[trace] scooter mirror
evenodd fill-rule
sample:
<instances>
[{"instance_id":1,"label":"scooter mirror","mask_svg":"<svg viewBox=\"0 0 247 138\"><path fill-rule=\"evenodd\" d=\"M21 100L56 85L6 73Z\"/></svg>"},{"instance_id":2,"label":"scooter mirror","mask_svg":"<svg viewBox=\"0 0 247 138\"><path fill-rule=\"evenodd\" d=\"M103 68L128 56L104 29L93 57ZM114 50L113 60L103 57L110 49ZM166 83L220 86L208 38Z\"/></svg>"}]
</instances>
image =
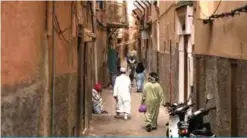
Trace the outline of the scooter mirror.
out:
<instances>
[{"instance_id":1,"label":"scooter mirror","mask_svg":"<svg viewBox=\"0 0 247 138\"><path fill-rule=\"evenodd\" d=\"M206 103L207 104L209 100L213 98L213 94L209 93L206 95L205 105L206 107Z\"/></svg>"},{"instance_id":2,"label":"scooter mirror","mask_svg":"<svg viewBox=\"0 0 247 138\"><path fill-rule=\"evenodd\" d=\"M189 95L188 99L187 99L186 103L191 99L193 95L191 94L193 94L192 91Z\"/></svg>"},{"instance_id":3,"label":"scooter mirror","mask_svg":"<svg viewBox=\"0 0 247 138\"><path fill-rule=\"evenodd\" d=\"M206 97L208 101L209 100L213 98L213 94L209 93L208 93Z\"/></svg>"}]
</instances>

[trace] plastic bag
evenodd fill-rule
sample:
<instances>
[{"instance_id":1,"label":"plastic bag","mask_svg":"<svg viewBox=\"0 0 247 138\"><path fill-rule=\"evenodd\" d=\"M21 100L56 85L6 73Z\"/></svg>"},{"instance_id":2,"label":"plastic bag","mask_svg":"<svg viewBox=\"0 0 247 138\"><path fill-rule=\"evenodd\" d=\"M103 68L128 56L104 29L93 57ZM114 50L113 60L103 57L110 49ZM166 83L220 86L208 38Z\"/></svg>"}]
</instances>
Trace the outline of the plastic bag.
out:
<instances>
[{"instance_id":1,"label":"plastic bag","mask_svg":"<svg viewBox=\"0 0 247 138\"><path fill-rule=\"evenodd\" d=\"M145 104L141 104L139 108L139 112L146 112L147 110L147 109Z\"/></svg>"}]
</instances>

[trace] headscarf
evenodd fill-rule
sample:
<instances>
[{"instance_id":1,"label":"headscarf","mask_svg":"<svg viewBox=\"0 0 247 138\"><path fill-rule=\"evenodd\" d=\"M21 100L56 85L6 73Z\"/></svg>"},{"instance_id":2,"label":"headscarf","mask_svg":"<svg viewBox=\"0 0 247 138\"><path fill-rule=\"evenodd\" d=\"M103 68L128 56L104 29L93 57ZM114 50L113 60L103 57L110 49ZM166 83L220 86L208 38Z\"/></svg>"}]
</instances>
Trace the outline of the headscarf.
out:
<instances>
[{"instance_id":1,"label":"headscarf","mask_svg":"<svg viewBox=\"0 0 247 138\"><path fill-rule=\"evenodd\" d=\"M99 92L102 90L102 85L98 83L99 84L95 84L94 87L94 89Z\"/></svg>"},{"instance_id":2,"label":"headscarf","mask_svg":"<svg viewBox=\"0 0 247 138\"><path fill-rule=\"evenodd\" d=\"M126 72L126 68L125 67L121 67L120 69L120 73L121 72L125 73Z\"/></svg>"},{"instance_id":3,"label":"headscarf","mask_svg":"<svg viewBox=\"0 0 247 138\"><path fill-rule=\"evenodd\" d=\"M158 74L154 72L151 72L149 75L148 81L149 79L149 81L154 83L158 81L159 77L158 79Z\"/></svg>"}]
</instances>

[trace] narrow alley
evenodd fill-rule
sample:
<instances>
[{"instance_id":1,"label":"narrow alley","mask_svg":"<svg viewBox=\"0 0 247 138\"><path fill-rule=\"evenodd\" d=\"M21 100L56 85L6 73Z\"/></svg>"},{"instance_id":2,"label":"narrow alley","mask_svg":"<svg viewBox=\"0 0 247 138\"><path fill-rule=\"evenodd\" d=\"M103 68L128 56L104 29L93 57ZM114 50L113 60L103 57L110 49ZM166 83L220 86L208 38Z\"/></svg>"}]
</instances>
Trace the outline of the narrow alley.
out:
<instances>
[{"instance_id":1,"label":"narrow alley","mask_svg":"<svg viewBox=\"0 0 247 138\"><path fill-rule=\"evenodd\" d=\"M1 1L1 120L1 136L14 137L58 137L107 136L156 136L179 137L204 136L233 137L247 137L247 13L247 1L217 1L159 0L89 0L85 1ZM117 119L119 114L123 114L123 119ZM131 118L127 120L130 113ZM109 114L104 114L106 110Z\"/></svg>"},{"instance_id":2,"label":"narrow alley","mask_svg":"<svg viewBox=\"0 0 247 138\"><path fill-rule=\"evenodd\" d=\"M145 131L145 127L144 120L145 118L143 113L138 112L138 109L140 105L141 99L141 93L137 93L135 88L132 92L132 100L131 119L129 120L118 119L114 118L115 114L115 101L112 95L112 90L109 88L102 91L103 95L102 97L104 101L104 106L105 110L109 112L108 114L98 115L93 115L92 119L92 123L90 128L90 132L89 136L165 136L166 129L165 124L167 123L168 119L168 114L166 114L166 109L163 107L160 108L160 113L158 119L158 129L150 133Z\"/></svg>"}]
</instances>

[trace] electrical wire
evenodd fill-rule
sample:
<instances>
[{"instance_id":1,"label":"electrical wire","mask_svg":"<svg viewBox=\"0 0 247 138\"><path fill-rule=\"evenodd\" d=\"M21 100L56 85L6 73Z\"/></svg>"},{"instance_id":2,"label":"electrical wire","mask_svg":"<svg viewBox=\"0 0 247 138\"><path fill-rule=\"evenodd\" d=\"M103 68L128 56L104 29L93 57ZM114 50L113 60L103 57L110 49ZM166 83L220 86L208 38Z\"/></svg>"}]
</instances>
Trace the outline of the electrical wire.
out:
<instances>
[{"instance_id":1,"label":"electrical wire","mask_svg":"<svg viewBox=\"0 0 247 138\"><path fill-rule=\"evenodd\" d=\"M55 20L55 26L56 24L58 28L55 28L54 23L53 25L56 31L59 35L61 37L62 35L62 39L67 43L70 44L69 40L66 39L64 35L62 30L61 30L59 22L57 18L57 16L54 12Z\"/></svg>"},{"instance_id":2,"label":"electrical wire","mask_svg":"<svg viewBox=\"0 0 247 138\"><path fill-rule=\"evenodd\" d=\"M222 18L230 16L233 17L237 14L239 15L242 11L243 12L247 13L247 5L243 6L239 8L237 8L229 12L224 12L219 14L215 14L209 17L211 18L204 20L202 21L207 24L208 23L212 22L213 19L218 18Z\"/></svg>"},{"instance_id":3,"label":"electrical wire","mask_svg":"<svg viewBox=\"0 0 247 138\"><path fill-rule=\"evenodd\" d=\"M93 11L91 9L91 13L90 13L93 17L94 19L95 17L96 21L101 27L106 28L108 27L106 26L98 20ZM86 5L91 7L89 8L92 9L92 5L88 4Z\"/></svg>"},{"instance_id":4,"label":"electrical wire","mask_svg":"<svg viewBox=\"0 0 247 138\"><path fill-rule=\"evenodd\" d=\"M203 12L203 10L199 4L200 11L205 17L209 18L216 13L222 1L219 1L219 2L216 8L213 13L209 16Z\"/></svg>"},{"instance_id":5,"label":"electrical wire","mask_svg":"<svg viewBox=\"0 0 247 138\"><path fill-rule=\"evenodd\" d=\"M53 25L54 25L54 28L55 30L59 35L67 44L71 44L71 42L65 38L64 34L67 30L72 29L72 25L62 30L60 26L60 23L59 22L56 14L54 14L55 18L55 21ZM72 2L71 4L72 12L72 16L74 16L75 15L78 23L78 20L79 22L78 16L75 10L76 9L76 5L75 2ZM55 27L56 24L57 27Z\"/></svg>"},{"instance_id":6,"label":"electrical wire","mask_svg":"<svg viewBox=\"0 0 247 138\"><path fill-rule=\"evenodd\" d=\"M214 15L217 11L222 1L219 1L219 2L215 10L211 16L210 17Z\"/></svg>"},{"instance_id":7,"label":"electrical wire","mask_svg":"<svg viewBox=\"0 0 247 138\"><path fill-rule=\"evenodd\" d=\"M101 26L105 28L107 28L104 24L99 21L92 10L91 9L91 13L90 14L95 18L97 23ZM89 5L87 6L90 6L92 9L92 5L87 4Z\"/></svg>"}]
</instances>

